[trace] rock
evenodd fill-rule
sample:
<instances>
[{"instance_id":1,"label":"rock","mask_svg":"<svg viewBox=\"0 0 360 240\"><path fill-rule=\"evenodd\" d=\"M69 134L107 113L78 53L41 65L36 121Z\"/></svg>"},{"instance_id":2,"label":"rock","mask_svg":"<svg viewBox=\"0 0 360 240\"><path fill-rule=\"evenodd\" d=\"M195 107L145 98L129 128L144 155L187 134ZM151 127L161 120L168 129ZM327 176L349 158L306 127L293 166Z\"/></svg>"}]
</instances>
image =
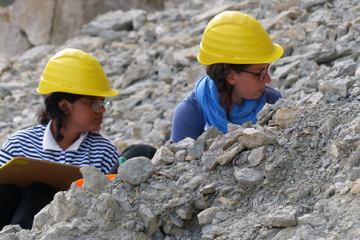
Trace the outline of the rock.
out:
<instances>
[{"instance_id":1,"label":"rock","mask_svg":"<svg viewBox=\"0 0 360 240\"><path fill-rule=\"evenodd\" d=\"M176 158L174 157L174 153L172 152L167 148L163 146L161 146L161 148L157 150L154 156L151 160L151 162L154 166L163 165L169 164L174 162Z\"/></svg>"},{"instance_id":2,"label":"rock","mask_svg":"<svg viewBox=\"0 0 360 240\"><path fill-rule=\"evenodd\" d=\"M221 209L214 207L213 208L209 208L201 212L197 215L199 223L200 224L204 224L211 223L213 218L214 218L215 214Z\"/></svg>"},{"instance_id":3,"label":"rock","mask_svg":"<svg viewBox=\"0 0 360 240\"><path fill-rule=\"evenodd\" d=\"M227 164L232 161L235 156L240 152L245 149L245 148L242 143L235 143L235 146L233 147L231 147L222 153L222 155L215 161L221 165L223 165Z\"/></svg>"},{"instance_id":4,"label":"rock","mask_svg":"<svg viewBox=\"0 0 360 240\"><path fill-rule=\"evenodd\" d=\"M297 218L298 224L300 225L304 225L308 224L312 226L312 227L316 227L321 226L327 223L325 218L321 216L317 216L317 214L306 214L302 216Z\"/></svg>"},{"instance_id":5,"label":"rock","mask_svg":"<svg viewBox=\"0 0 360 240\"><path fill-rule=\"evenodd\" d=\"M189 189L193 190L199 187L200 185L203 181L203 180L202 176L197 176L193 178L192 178L189 182L182 187L185 189Z\"/></svg>"},{"instance_id":6,"label":"rock","mask_svg":"<svg viewBox=\"0 0 360 240\"><path fill-rule=\"evenodd\" d=\"M353 194L358 194L360 191L360 182L358 182L351 190L350 192Z\"/></svg>"},{"instance_id":7,"label":"rock","mask_svg":"<svg viewBox=\"0 0 360 240\"><path fill-rule=\"evenodd\" d=\"M264 160L266 156L266 148L264 147L261 147L253 149L248 157L249 162L250 166L254 167L262 163Z\"/></svg>"},{"instance_id":8,"label":"rock","mask_svg":"<svg viewBox=\"0 0 360 240\"><path fill-rule=\"evenodd\" d=\"M325 193L326 198L327 197L330 197L334 195L336 190L336 187L335 186L331 186Z\"/></svg>"},{"instance_id":9,"label":"rock","mask_svg":"<svg viewBox=\"0 0 360 240\"><path fill-rule=\"evenodd\" d=\"M182 198L176 198L171 200L163 206L166 208L173 208L187 203L191 201L191 199L184 197L180 197Z\"/></svg>"},{"instance_id":10,"label":"rock","mask_svg":"<svg viewBox=\"0 0 360 240\"><path fill-rule=\"evenodd\" d=\"M200 189L200 192L206 194L212 193L216 191L216 183L211 183L213 184L209 184Z\"/></svg>"},{"instance_id":11,"label":"rock","mask_svg":"<svg viewBox=\"0 0 360 240\"><path fill-rule=\"evenodd\" d=\"M330 92L337 93L341 95L342 97L346 97L348 94L348 90L352 85L353 84L351 80L342 79L340 80L329 80L319 84L319 91L323 93L324 94Z\"/></svg>"},{"instance_id":12,"label":"rock","mask_svg":"<svg viewBox=\"0 0 360 240\"><path fill-rule=\"evenodd\" d=\"M290 239L295 236L296 232L296 227L288 227L286 228L285 228L278 232L274 238L272 239L277 240L286 239Z\"/></svg>"},{"instance_id":13,"label":"rock","mask_svg":"<svg viewBox=\"0 0 360 240\"><path fill-rule=\"evenodd\" d=\"M245 147L250 148L254 148L259 146L275 144L277 143L276 140L269 136L267 134L253 128L246 128L248 129L244 129L242 134L241 135L238 139Z\"/></svg>"},{"instance_id":14,"label":"rock","mask_svg":"<svg viewBox=\"0 0 360 240\"><path fill-rule=\"evenodd\" d=\"M337 69L333 72L328 75L332 78L344 77L349 76L355 76L356 68L357 68L356 64L353 59L349 59L349 60L342 62L339 63Z\"/></svg>"},{"instance_id":15,"label":"rock","mask_svg":"<svg viewBox=\"0 0 360 240\"><path fill-rule=\"evenodd\" d=\"M141 214L145 224L145 226L150 235L154 235L158 230L159 232L159 227L158 223L157 218L153 213L150 208L147 207L143 204L141 204L139 210L140 214Z\"/></svg>"},{"instance_id":16,"label":"rock","mask_svg":"<svg viewBox=\"0 0 360 240\"><path fill-rule=\"evenodd\" d=\"M11 64L9 60L7 58L1 57L0 58L0 74L1 74L6 71L7 71L11 68Z\"/></svg>"},{"instance_id":17,"label":"rock","mask_svg":"<svg viewBox=\"0 0 360 240\"><path fill-rule=\"evenodd\" d=\"M360 168L356 167L354 167L353 170L350 175L349 179L350 181L354 181L358 179L359 177L360 179Z\"/></svg>"},{"instance_id":18,"label":"rock","mask_svg":"<svg viewBox=\"0 0 360 240\"><path fill-rule=\"evenodd\" d=\"M82 188L96 193L100 193L104 190L104 186L108 183L108 179L101 171L96 168L92 166L85 166L79 169L83 176L83 184Z\"/></svg>"},{"instance_id":19,"label":"rock","mask_svg":"<svg viewBox=\"0 0 360 240\"><path fill-rule=\"evenodd\" d=\"M177 215L173 213L174 214L170 214L170 218L171 218L173 224L180 228L183 227L184 223Z\"/></svg>"},{"instance_id":20,"label":"rock","mask_svg":"<svg viewBox=\"0 0 360 240\"><path fill-rule=\"evenodd\" d=\"M296 121L298 121L298 119L301 115L301 114L304 109L305 108L292 108L290 109L280 109L276 111L275 123L281 128L285 128L289 125L293 124Z\"/></svg>"},{"instance_id":21,"label":"rock","mask_svg":"<svg viewBox=\"0 0 360 240\"><path fill-rule=\"evenodd\" d=\"M262 174L256 170L249 168L246 168L239 170L234 173L235 178L236 178L239 183L244 185L245 186L251 186L256 185L262 183L263 179L264 178Z\"/></svg>"},{"instance_id":22,"label":"rock","mask_svg":"<svg viewBox=\"0 0 360 240\"><path fill-rule=\"evenodd\" d=\"M124 181L133 185L139 185L139 184L147 181L149 177L153 174L154 168L154 167L151 162L151 160L145 157L137 157L129 159L126 162L120 165L118 171L118 175L117 177L123 181Z\"/></svg>"},{"instance_id":23,"label":"rock","mask_svg":"<svg viewBox=\"0 0 360 240\"><path fill-rule=\"evenodd\" d=\"M176 210L175 209L176 214L182 219L187 220L191 219L192 215L193 215L192 212L188 211L185 209L180 208Z\"/></svg>"},{"instance_id":24,"label":"rock","mask_svg":"<svg viewBox=\"0 0 360 240\"><path fill-rule=\"evenodd\" d=\"M181 150L177 152L176 151L175 158L179 161L185 161L186 157L186 150Z\"/></svg>"},{"instance_id":25,"label":"rock","mask_svg":"<svg viewBox=\"0 0 360 240\"><path fill-rule=\"evenodd\" d=\"M172 236L180 236L182 233L182 229L173 224L167 224L163 226L163 229L166 234Z\"/></svg>"},{"instance_id":26,"label":"rock","mask_svg":"<svg viewBox=\"0 0 360 240\"><path fill-rule=\"evenodd\" d=\"M243 130L244 129L238 129L237 131L228 133L224 135L216 137L216 141L210 147L206 152L204 152L201 158L203 165L210 169L211 169L216 165L217 161L218 158L223 154L224 150L225 150L231 146L232 144L236 142L238 137L242 134ZM233 151L237 151L240 151L239 148Z\"/></svg>"},{"instance_id":27,"label":"rock","mask_svg":"<svg viewBox=\"0 0 360 240\"><path fill-rule=\"evenodd\" d=\"M96 18L91 22L83 26L82 32L86 34L97 35L101 32L99 31L108 30L120 31L123 30L128 30L132 29L132 18L129 14L125 13L121 10L116 10L118 11L111 12L101 15Z\"/></svg>"},{"instance_id":28,"label":"rock","mask_svg":"<svg viewBox=\"0 0 360 240\"><path fill-rule=\"evenodd\" d=\"M175 153L181 150L185 150L189 148L195 144L195 140L191 138L187 137L189 138L186 138L177 143L173 144L170 145L169 148L171 151Z\"/></svg>"},{"instance_id":29,"label":"rock","mask_svg":"<svg viewBox=\"0 0 360 240\"><path fill-rule=\"evenodd\" d=\"M314 229L309 225L304 225L299 228L298 229L295 236L295 239L309 239L313 240L318 239L318 238L315 233Z\"/></svg>"},{"instance_id":30,"label":"rock","mask_svg":"<svg viewBox=\"0 0 360 240\"><path fill-rule=\"evenodd\" d=\"M296 217L294 213L292 212L287 212L283 213L271 214L264 216L264 224L269 227L271 226L274 227L288 227L295 226L297 223Z\"/></svg>"}]
</instances>

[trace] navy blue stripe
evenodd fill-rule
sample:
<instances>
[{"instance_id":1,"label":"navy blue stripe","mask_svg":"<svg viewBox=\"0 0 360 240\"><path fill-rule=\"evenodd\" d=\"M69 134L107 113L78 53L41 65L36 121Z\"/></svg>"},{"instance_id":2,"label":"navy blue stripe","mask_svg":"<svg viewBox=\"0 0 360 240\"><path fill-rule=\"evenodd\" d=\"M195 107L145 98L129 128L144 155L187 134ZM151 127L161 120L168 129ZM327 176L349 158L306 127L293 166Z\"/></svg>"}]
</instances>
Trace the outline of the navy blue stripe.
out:
<instances>
[{"instance_id":1,"label":"navy blue stripe","mask_svg":"<svg viewBox=\"0 0 360 240\"><path fill-rule=\"evenodd\" d=\"M0 167L13 158L13 156L23 156L31 158L47 160L55 162L62 162L78 166L92 165L96 167L104 173L106 174L117 161L120 155L116 147L107 139L100 135L88 134L87 138L80 145L77 151L73 151L71 150L63 152L51 150L43 150L42 145L45 129L46 131L46 125L37 125L17 132L11 136L6 140L0 153Z\"/></svg>"}]
</instances>

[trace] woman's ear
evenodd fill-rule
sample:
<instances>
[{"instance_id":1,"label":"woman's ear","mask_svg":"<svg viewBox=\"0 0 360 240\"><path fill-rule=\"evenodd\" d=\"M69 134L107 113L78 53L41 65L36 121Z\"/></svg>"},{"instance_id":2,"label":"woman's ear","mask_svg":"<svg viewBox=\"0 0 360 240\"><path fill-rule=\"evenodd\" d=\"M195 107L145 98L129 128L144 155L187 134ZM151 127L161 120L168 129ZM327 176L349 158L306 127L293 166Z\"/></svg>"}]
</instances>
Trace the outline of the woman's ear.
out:
<instances>
[{"instance_id":1,"label":"woman's ear","mask_svg":"<svg viewBox=\"0 0 360 240\"><path fill-rule=\"evenodd\" d=\"M234 70L231 70L230 74L226 77L226 81L231 85L234 85L236 81L235 80L235 74Z\"/></svg>"},{"instance_id":2,"label":"woman's ear","mask_svg":"<svg viewBox=\"0 0 360 240\"><path fill-rule=\"evenodd\" d=\"M66 100L61 100L59 103L59 107L61 111L65 114L68 114L69 112L69 107L70 103Z\"/></svg>"}]
</instances>

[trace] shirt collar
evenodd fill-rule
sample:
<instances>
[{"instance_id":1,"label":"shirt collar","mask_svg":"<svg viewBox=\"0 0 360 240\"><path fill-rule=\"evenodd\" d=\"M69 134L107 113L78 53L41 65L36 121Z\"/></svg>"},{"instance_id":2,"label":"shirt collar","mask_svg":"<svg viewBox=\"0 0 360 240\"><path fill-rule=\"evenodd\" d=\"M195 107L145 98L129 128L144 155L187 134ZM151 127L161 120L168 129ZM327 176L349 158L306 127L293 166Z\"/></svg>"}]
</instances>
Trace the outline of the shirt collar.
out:
<instances>
[{"instance_id":1,"label":"shirt collar","mask_svg":"<svg viewBox=\"0 0 360 240\"><path fill-rule=\"evenodd\" d=\"M45 130L44 136L42 144L43 144L43 150L48 150L63 151L63 150L57 143L52 134L51 129L52 120L50 120ZM77 151L82 142L84 141L88 134L88 131L84 132L82 132L78 139L68 148L64 151L70 150Z\"/></svg>"}]
</instances>

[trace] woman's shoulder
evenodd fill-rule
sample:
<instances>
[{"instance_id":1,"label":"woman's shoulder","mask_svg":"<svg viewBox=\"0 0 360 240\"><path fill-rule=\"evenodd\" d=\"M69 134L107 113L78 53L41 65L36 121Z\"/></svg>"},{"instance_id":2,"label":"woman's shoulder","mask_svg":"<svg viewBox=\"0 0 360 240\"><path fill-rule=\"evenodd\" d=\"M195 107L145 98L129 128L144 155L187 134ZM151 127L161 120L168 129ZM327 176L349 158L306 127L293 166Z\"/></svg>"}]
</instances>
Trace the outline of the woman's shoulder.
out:
<instances>
[{"instance_id":1,"label":"woman's shoulder","mask_svg":"<svg viewBox=\"0 0 360 240\"><path fill-rule=\"evenodd\" d=\"M193 92L180 101L176 107L173 117L173 124L172 131L171 142L178 142L187 137L192 137L190 138L196 139L203 132L205 125L205 120L199 103L196 97L195 92Z\"/></svg>"},{"instance_id":2,"label":"woman's shoulder","mask_svg":"<svg viewBox=\"0 0 360 240\"><path fill-rule=\"evenodd\" d=\"M266 102L270 104L274 104L275 102L281 98L283 98L283 97L279 91L271 87L266 85L265 89L266 97Z\"/></svg>"},{"instance_id":3,"label":"woman's shoulder","mask_svg":"<svg viewBox=\"0 0 360 240\"><path fill-rule=\"evenodd\" d=\"M176 118L180 117L183 119L191 119L191 121L195 121L194 120L202 122L204 121L202 112L201 107L197 99L194 91L193 91L186 97L181 100L177 105L175 109L174 116Z\"/></svg>"},{"instance_id":4,"label":"woman's shoulder","mask_svg":"<svg viewBox=\"0 0 360 240\"><path fill-rule=\"evenodd\" d=\"M196 97L195 91L193 91L187 96L181 100L180 100L178 104L178 108L181 107L181 109L188 110L192 110L190 109L197 111L201 110L200 104L199 103Z\"/></svg>"},{"instance_id":5,"label":"woman's shoulder","mask_svg":"<svg viewBox=\"0 0 360 240\"><path fill-rule=\"evenodd\" d=\"M27 128L21 129L16 132L7 139L11 139L30 138L42 138L46 129L46 125L36 125Z\"/></svg>"},{"instance_id":6,"label":"woman's shoulder","mask_svg":"<svg viewBox=\"0 0 360 240\"><path fill-rule=\"evenodd\" d=\"M92 145L93 144L97 145L96 144L104 146L107 146L112 148L116 146L107 138L96 132L89 132L85 140L88 144Z\"/></svg>"},{"instance_id":7,"label":"woman's shoulder","mask_svg":"<svg viewBox=\"0 0 360 240\"><path fill-rule=\"evenodd\" d=\"M184 98L179 102L185 102L195 104L199 104L197 99L196 96L195 91L193 91Z\"/></svg>"}]
</instances>

